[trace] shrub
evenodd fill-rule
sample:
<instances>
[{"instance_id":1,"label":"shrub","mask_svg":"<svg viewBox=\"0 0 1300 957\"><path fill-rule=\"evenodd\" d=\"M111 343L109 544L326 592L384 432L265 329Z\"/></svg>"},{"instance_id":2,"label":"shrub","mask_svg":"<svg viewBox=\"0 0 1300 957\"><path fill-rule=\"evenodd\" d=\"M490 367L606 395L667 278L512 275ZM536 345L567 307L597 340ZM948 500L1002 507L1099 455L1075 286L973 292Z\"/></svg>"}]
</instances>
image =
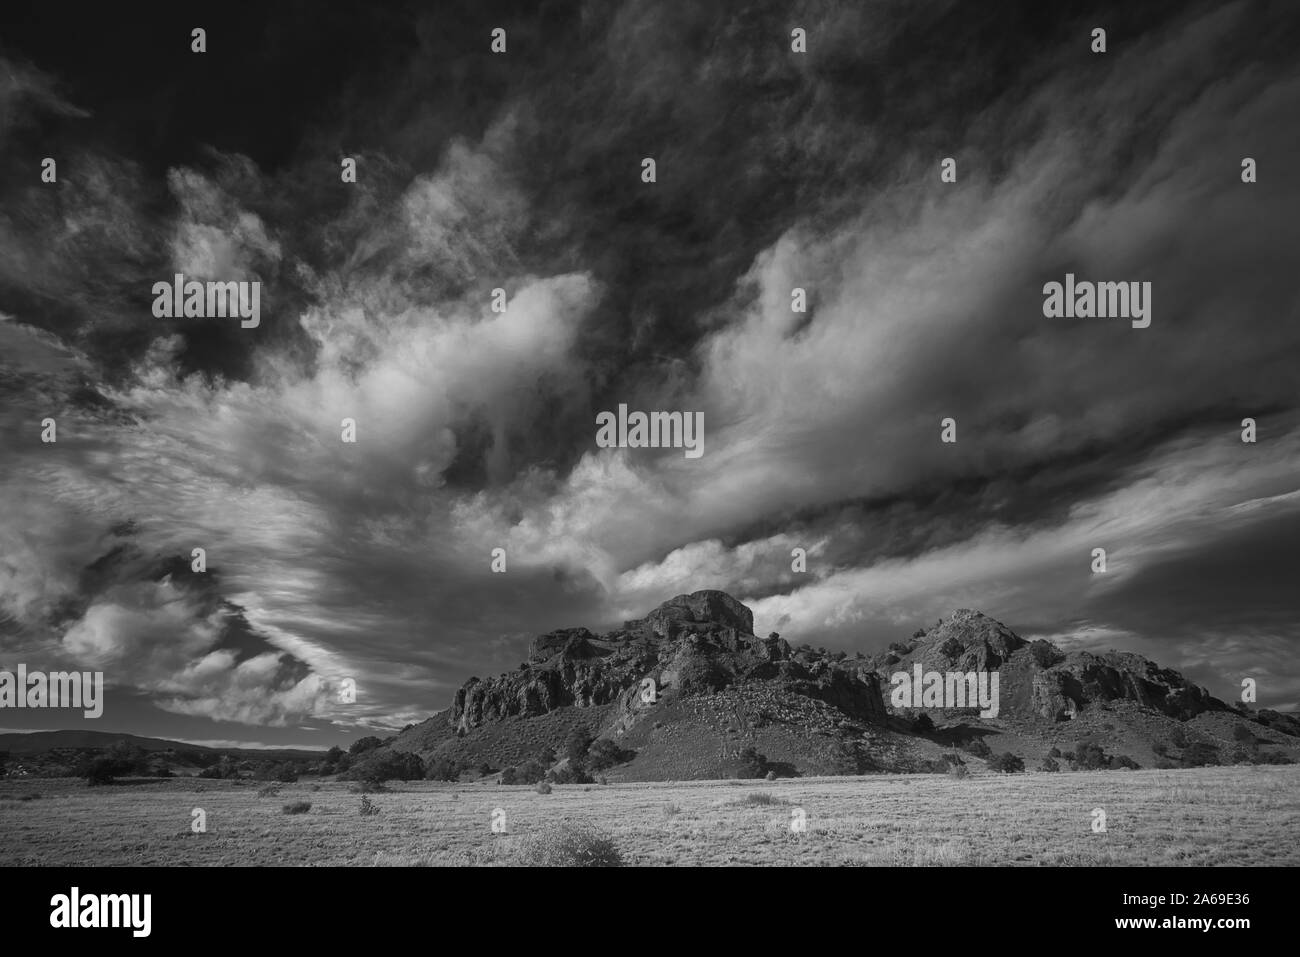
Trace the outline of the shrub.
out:
<instances>
[{"instance_id":1,"label":"shrub","mask_svg":"<svg viewBox=\"0 0 1300 957\"><path fill-rule=\"evenodd\" d=\"M694 657L679 671L678 685L682 695L687 696L710 694L724 689L728 682L728 674L710 657Z\"/></svg>"},{"instance_id":2,"label":"shrub","mask_svg":"<svg viewBox=\"0 0 1300 957\"><path fill-rule=\"evenodd\" d=\"M975 738L962 746L962 750L974 756L986 759L992 755L992 750L986 742L981 738Z\"/></svg>"},{"instance_id":3,"label":"shrub","mask_svg":"<svg viewBox=\"0 0 1300 957\"><path fill-rule=\"evenodd\" d=\"M1244 744L1254 744L1256 741L1256 736L1252 730L1242 723L1233 730L1233 739Z\"/></svg>"},{"instance_id":4,"label":"shrub","mask_svg":"<svg viewBox=\"0 0 1300 957\"><path fill-rule=\"evenodd\" d=\"M1025 767L1023 759L1016 755L1009 752L997 755L989 761L989 768L1002 773L1024 773Z\"/></svg>"},{"instance_id":5,"label":"shrub","mask_svg":"<svg viewBox=\"0 0 1300 957\"><path fill-rule=\"evenodd\" d=\"M1180 748L1187 748L1189 741L1185 729L1180 726L1176 726L1170 736L1170 740L1174 747Z\"/></svg>"},{"instance_id":6,"label":"shrub","mask_svg":"<svg viewBox=\"0 0 1300 957\"><path fill-rule=\"evenodd\" d=\"M950 637L941 644L939 652L949 659L957 659L963 652L963 647L960 641L954 637Z\"/></svg>"},{"instance_id":7,"label":"shrub","mask_svg":"<svg viewBox=\"0 0 1300 957\"><path fill-rule=\"evenodd\" d=\"M1041 638L1032 642L1029 647L1031 656L1038 666L1045 669L1052 667L1065 659L1065 655L1051 643Z\"/></svg>"},{"instance_id":8,"label":"shrub","mask_svg":"<svg viewBox=\"0 0 1300 957\"><path fill-rule=\"evenodd\" d=\"M1187 746L1183 751L1180 757L1180 761L1184 766L1191 767L1214 766L1220 763L1218 749L1212 745L1200 741Z\"/></svg>"},{"instance_id":9,"label":"shrub","mask_svg":"<svg viewBox=\"0 0 1300 957\"><path fill-rule=\"evenodd\" d=\"M103 754L92 758L81 765L79 775L85 777L88 786L95 786L111 784L117 777L129 774L132 770L130 763L107 754Z\"/></svg>"},{"instance_id":10,"label":"shrub","mask_svg":"<svg viewBox=\"0 0 1300 957\"><path fill-rule=\"evenodd\" d=\"M591 744L586 755L586 764L592 771L602 771L619 764L625 763L635 757L635 752L623 749L613 741L606 739L600 739Z\"/></svg>"},{"instance_id":11,"label":"shrub","mask_svg":"<svg viewBox=\"0 0 1300 957\"><path fill-rule=\"evenodd\" d=\"M595 737L585 728L574 728L566 738L564 748L565 754L571 762L581 762L585 757Z\"/></svg>"},{"instance_id":12,"label":"shrub","mask_svg":"<svg viewBox=\"0 0 1300 957\"><path fill-rule=\"evenodd\" d=\"M913 725L914 729L919 732L926 733L930 732L934 730L934 722L927 713L921 713L915 719Z\"/></svg>"},{"instance_id":13,"label":"shrub","mask_svg":"<svg viewBox=\"0 0 1300 957\"><path fill-rule=\"evenodd\" d=\"M282 813L290 815L304 814L308 812L312 806L311 802L303 801L298 801L283 806Z\"/></svg>"},{"instance_id":14,"label":"shrub","mask_svg":"<svg viewBox=\"0 0 1300 957\"><path fill-rule=\"evenodd\" d=\"M425 768L425 777L430 780L451 782L458 781L463 768L459 762L452 758L443 756L431 759Z\"/></svg>"},{"instance_id":15,"label":"shrub","mask_svg":"<svg viewBox=\"0 0 1300 957\"><path fill-rule=\"evenodd\" d=\"M257 796L260 798L267 797L278 797L281 788L276 784L270 784L260 788L257 792Z\"/></svg>"},{"instance_id":16,"label":"shrub","mask_svg":"<svg viewBox=\"0 0 1300 957\"><path fill-rule=\"evenodd\" d=\"M283 783L293 783L298 780L298 776L292 764L286 762L278 767L275 773L274 780Z\"/></svg>"},{"instance_id":17,"label":"shrub","mask_svg":"<svg viewBox=\"0 0 1300 957\"><path fill-rule=\"evenodd\" d=\"M1251 764L1272 765L1288 765L1297 763L1295 759L1286 753L1279 751L1255 751L1251 758Z\"/></svg>"},{"instance_id":18,"label":"shrub","mask_svg":"<svg viewBox=\"0 0 1300 957\"><path fill-rule=\"evenodd\" d=\"M787 803L769 792L752 792L743 798L737 800L730 803L743 806L769 806Z\"/></svg>"},{"instance_id":19,"label":"shrub","mask_svg":"<svg viewBox=\"0 0 1300 957\"><path fill-rule=\"evenodd\" d=\"M969 776L969 771L964 764L948 764L946 773L950 776L956 778L965 778Z\"/></svg>"},{"instance_id":20,"label":"shrub","mask_svg":"<svg viewBox=\"0 0 1300 957\"><path fill-rule=\"evenodd\" d=\"M362 796L359 812L361 816L373 816L379 814L379 808L366 796Z\"/></svg>"},{"instance_id":21,"label":"shrub","mask_svg":"<svg viewBox=\"0 0 1300 957\"><path fill-rule=\"evenodd\" d=\"M1090 770L1103 769L1109 767L1109 759L1102 748L1094 743L1079 743L1076 747L1075 753L1071 758L1071 763L1079 769Z\"/></svg>"},{"instance_id":22,"label":"shrub","mask_svg":"<svg viewBox=\"0 0 1300 957\"><path fill-rule=\"evenodd\" d=\"M552 793L552 785L543 780L538 782L535 787L537 793L545 795Z\"/></svg>"},{"instance_id":23,"label":"shrub","mask_svg":"<svg viewBox=\"0 0 1300 957\"><path fill-rule=\"evenodd\" d=\"M777 774L775 770L770 770L766 773L765 778L766 780L771 781L777 780Z\"/></svg>"},{"instance_id":24,"label":"shrub","mask_svg":"<svg viewBox=\"0 0 1300 957\"><path fill-rule=\"evenodd\" d=\"M350 745L348 753L353 756L357 756L378 748L382 745L382 741L376 736L366 736L356 740Z\"/></svg>"},{"instance_id":25,"label":"shrub","mask_svg":"<svg viewBox=\"0 0 1300 957\"><path fill-rule=\"evenodd\" d=\"M1049 750L1048 755L1049 758L1059 758L1063 757L1062 753L1058 747L1054 747Z\"/></svg>"},{"instance_id":26,"label":"shrub","mask_svg":"<svg viewBox=\"0 0 1300 957\"><path fill-rule=\"evenodd\" d=\"M743 749L738 756L740 767L737 773L737 778L750 779L761 778L765 777L769 769L767 759L753 747L749 746Z\"/></svg>"},{"instance_id":27,"label":"shrub","mask_svg":"<svg viewBox=\"0 0 1300 957\"><path fill-rule=\"evenodd\" d=\"M1116 769L1125 769L1136 770L1141 768L1132 758L1127 755L1118 755L1110 758L1109 767Z\"/></svg>"},{"instance_id":28,"label":"shrub","mask_svg":"<svg viewBox=\"0 0 1300 957\"><path fill-rule=\"evenodd\" d=\"M589 784L594 783L594 779L587 772L580 763L569 761L560 768L550 771L546 776L546 780L555 784Z\"/></svg>"},{"instance_id":29,"label":"shrub","mask_svg":"<svg viewBox=\"0 0 1300 957\"><path fill-rule=\"evenodd\" d=\"M525 866L573 866L592 867L621 866L623 861L616 845L609 835L589 825L560 824L550 827L537 834L522 839L515 856L518 863Z\"/></svg>"},{"instance_id":30,"label":"shrub","mask_svg":"<svg viewBox=\"0 0 1300 957\"><path fill-rule=\"evenodd\" d=\"M385 749L374 751L353 765L345 775L346 779L367 781L377 783L389 780L409 781L422 779L425 775L423 763L417 754L410 752L400 752Z\"/></svg>"},{"instance_id":31,"label":"shrub","mask_svg":"<svg viewBox=\"0 0 1300 957\"><path fill-rule=\"evenodd\" d=\"M1060 772L1060 765L1055 759L1049 756L1044 759L1041 764L1039 770L1043 772Z\"/></svg>"},{"instance_id":32,"label":"shrub","mask_svg":"<svg viewBox=\"0 0 1300 957\"><path fill-rule=\"evenodd\" d=\"M543 780L547 773L548 768L536 759L530 759L513 768L507 768L502 774L501 783L511 785L533 785Z\"/></svg>"}]
</instances>

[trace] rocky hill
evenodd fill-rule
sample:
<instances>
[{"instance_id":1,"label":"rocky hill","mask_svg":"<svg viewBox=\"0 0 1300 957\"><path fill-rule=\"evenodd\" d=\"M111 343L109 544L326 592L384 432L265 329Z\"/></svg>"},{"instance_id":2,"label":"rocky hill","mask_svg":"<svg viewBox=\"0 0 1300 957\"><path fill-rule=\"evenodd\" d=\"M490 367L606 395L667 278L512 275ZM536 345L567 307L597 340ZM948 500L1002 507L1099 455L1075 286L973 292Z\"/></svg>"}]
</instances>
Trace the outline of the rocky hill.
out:
<instances>
[{"instance_id":1,"label":"rocky hill","mask_svg":"<svg viewBox=\"0 0 1300 957\"><path fill-rule=\"evenodd\" d=\"M764 771L786 775L942 770L955 760L980 768L991 749L1016 753L1032 769L1054 748L1071 752L1083 742L1142 766L1177 762L1188 747L1197 755L1273 760L1300 752L1293 719L1246 714L1230 708L1175 672L1132 653L1065 653L1047 641L1027 642L1002 624L976 611L960 610L930 631L872 657L794 646L776 634L757 637L749 608L720 590L673 597L642 618L600 636L584 628L560 629L535 638L520 669L500 676L470 679L456 694L451 708L395 737L386 748L418 753L428 766L495 778L527 765L533 777L546 770L556 777L583 767L616 781L731 777ZM891 700L891 676L915 672L996 672L1001 703L996 717L980 718L976 709L897 707ZM601 759L565 758L575 736L594 738Z\"/></svg>"}]
</instances>

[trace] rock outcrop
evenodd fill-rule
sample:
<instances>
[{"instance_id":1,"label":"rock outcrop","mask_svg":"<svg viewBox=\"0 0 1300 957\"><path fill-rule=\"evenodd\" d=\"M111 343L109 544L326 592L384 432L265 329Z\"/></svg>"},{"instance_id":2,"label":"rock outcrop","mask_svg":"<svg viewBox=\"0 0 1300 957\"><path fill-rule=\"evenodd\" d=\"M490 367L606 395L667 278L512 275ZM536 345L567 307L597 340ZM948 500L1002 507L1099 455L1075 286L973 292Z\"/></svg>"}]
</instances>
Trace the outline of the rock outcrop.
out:
<instances>
[{"instance_id":1,"label":"rock outcrop","mask_svg":"<svg viewBox=\"0 0 1300 957\"><path fill-rule=\"evenodd\" d=\"M514 716L537 716L567 706L586 707L618 703L625 727L633 721L640 704L664 693L685 695L713 693L738 683L765 687L773 695L790 694L819 699L862 721L884 721L886 713L877 676L859 662L836 660L833 656L802 651L794 654L788 643L776 636L761 638L753 634L753 612L733 597L721 591L706 590L675 597L657 607L643 619L625 622L623 628L599 636L584 628L562 629L539 636L532 641L527 662L518 671L483 680L473 677L457 692L448 718L460 734L488 722Z\"/></svg>"}]
</instances>

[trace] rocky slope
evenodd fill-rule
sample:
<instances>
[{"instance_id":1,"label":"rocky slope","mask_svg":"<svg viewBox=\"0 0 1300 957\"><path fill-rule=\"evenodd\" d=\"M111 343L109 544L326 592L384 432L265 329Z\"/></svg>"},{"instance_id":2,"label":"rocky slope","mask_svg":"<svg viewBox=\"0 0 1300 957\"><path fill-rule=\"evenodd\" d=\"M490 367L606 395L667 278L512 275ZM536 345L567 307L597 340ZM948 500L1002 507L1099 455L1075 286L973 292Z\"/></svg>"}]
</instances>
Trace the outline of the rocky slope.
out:
<instances>
[{"instance_id":1,"label":"rocky slope","mask_svg":"<svg viewBox=\"0 0 1300 957\"><path fill-rule=\"evenodd\" d=\"M1244 716L1174 672L1133 653L1065 653L1046 641L1027 642L1002 624L976 611L960 610L932 629L871 658L796 646L776 635L756 636L751 610L723 591L701 591L672 598L646 615L604 635L574 627L538 636L519 670L487 679L472 678L457 692L451 708L396 737L389 747L496 772L550 751L561 757L566 738L576 729L618 745L625 757L606 772L611 781L729 777L741 771L743 749L759 750L777 774L829 774L929 770L944 753L978 738L1021 754L1032 768L1051 747L1073 748L1078 741L1101 743L1110 753L1131 755L1145 767L1158 760L1155 741L1178 739L1184 724L1222 748L1231 748L1234 725L1247 723L1266 745L1300 752L1300 740L1289 735L1287 721ZM916 710L891 705L891 675L921 672L997 672L1001 707L996 718L980 719L975 710L926 709L936 729L918 723Z\"/></svg>"}]
</instances>

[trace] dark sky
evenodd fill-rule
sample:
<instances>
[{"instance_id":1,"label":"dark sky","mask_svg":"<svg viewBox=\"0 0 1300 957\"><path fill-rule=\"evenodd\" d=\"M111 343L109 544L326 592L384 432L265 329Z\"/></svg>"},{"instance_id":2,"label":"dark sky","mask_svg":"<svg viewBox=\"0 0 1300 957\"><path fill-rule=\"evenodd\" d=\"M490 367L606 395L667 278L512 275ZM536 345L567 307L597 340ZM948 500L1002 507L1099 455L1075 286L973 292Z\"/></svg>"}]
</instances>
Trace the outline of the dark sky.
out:
<instances>
[{"instance_id":1,"label":"dark sky","mask_svg":"<svg viewBox=\"0 0 1300 957\"><path fill-rule=\"evenodd\" d=\"M560 626L609 627L681 592L723 587L754 608L757 630L843 650L873 651L962 606L1069 648L1137 650L1232 699L1244 675L1257 678L1263 707L1299 704L1300 304L1293 261L1300 244L1300 14L1291 3L830 3L192 4L72 7L8 2L0 25L0 667L102 669L112 691L99 728L195 740L323 745L426 717L468 677L515 668L533 634ZM262 282L262 323L153 317L151 285L174 275ZM596 447L595 415L619 406L704 413L704 454ZM1152 323L1043 317L1042 285L1065 276L1152 283ZM0 728L74 727L79 720L55 711L0 713ZM358 702L341 704L331 690L345 676L358 682ZM358 183L340 182L341 158L357 158ZM941 418L957 419L957 443L939 442ZM208 573L188 570L194 546L208 551ZM791 313L793 287L807 289L809 313ZM40 182L43 157L58 160L58 183ZM358 421L357 444L339 441L342 418ZM1258 419L1259 442L1240 442L1245 416ZM39 441L44 417L58 420L58 443ZM208 53L190 52L192 28L206 29ZM1258 183L1240 181L1244 156L1258 161ZM507 53L489 51L492 28L507 30ZM807 30L807 54L790 51L792 28ZM1092 28L1107 29L1107 53L1090 51ZM957 183L940 181L942 158L957 159ZM656 159L657 183L640 181L642 158ZM507 572L491 573L492 549L506 549ZM791 571L793 548L808 550L807 572ZM494 287L509 296L505 315L490 310ZM1096 547L1109 553L1105 575L1090 570Z\"/></svg>"}]
</instances>

